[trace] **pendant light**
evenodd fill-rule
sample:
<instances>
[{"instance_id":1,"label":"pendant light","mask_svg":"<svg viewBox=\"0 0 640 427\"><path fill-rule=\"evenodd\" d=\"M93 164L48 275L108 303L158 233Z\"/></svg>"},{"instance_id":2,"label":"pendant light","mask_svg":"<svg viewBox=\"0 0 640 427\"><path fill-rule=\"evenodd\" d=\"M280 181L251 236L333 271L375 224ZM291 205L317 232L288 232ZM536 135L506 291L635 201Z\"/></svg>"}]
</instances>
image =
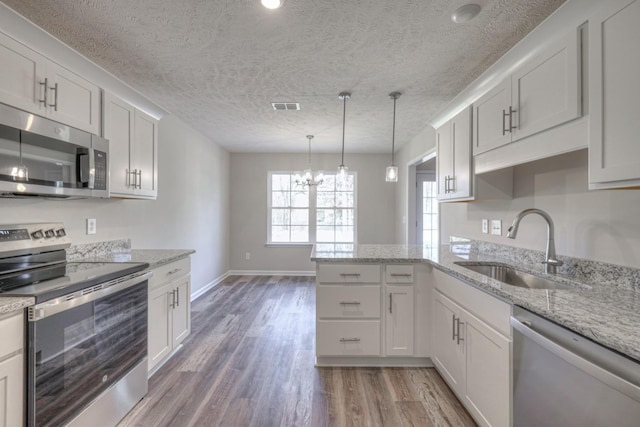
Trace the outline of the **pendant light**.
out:
<instances>
[{"instance_id":1,"label":"pendant light","mask_svg":"<svg viewBox=\"0 0 640 427\"><path fill-rule=\"evenodd\" d=\"M343 123L342 140L341 163L338 168L338 177L341 179L346 179L348 171L348 167L344 165L344 158L345 136L346 112L346 101L350 98L351 94L347 92L341 92L339 95L339 99L343 101Z\"/></svg>"},{"instance_id":2,"label":"pendant light","mask_svg":"<svg viewBox=\"0 0 640 427\"><path fill-rule=\"evenodd\" d=\"M280 8L283 4L285 0L261 0L261 3L265 8L270 9L276 9Z\"/></svg>"},{"instance_id":3,"label":"pendant light","mask_svg":"<svg viewBox=\"0 0 640 427\"><path fill-rule=\"evenodd\" d=\"M313 172L311 168L311 140L315 137L312 135L307 135L306 137L308 140L308 168L303 171L301 176L299 173L295 177L295 181L298 186L307 187L315 186L323 184L324 176L320 171L314 176Z\"/></svg>"},{"instance_id":4,"label":"pendant light","mask_svg":"<svg viewBox=\"0 0 640 427\"><path fill-rule=\"evenodd\" d=\"M394 183L398 181L398 168L394 165L395 155L395 135L396 113L396 102L402 93L398 92L393 92L389 94L389 98L393 100L393 115L392 146L392 150L391 165L386 168L386 182L394 182Z\"/></svg>"}]
</instances>

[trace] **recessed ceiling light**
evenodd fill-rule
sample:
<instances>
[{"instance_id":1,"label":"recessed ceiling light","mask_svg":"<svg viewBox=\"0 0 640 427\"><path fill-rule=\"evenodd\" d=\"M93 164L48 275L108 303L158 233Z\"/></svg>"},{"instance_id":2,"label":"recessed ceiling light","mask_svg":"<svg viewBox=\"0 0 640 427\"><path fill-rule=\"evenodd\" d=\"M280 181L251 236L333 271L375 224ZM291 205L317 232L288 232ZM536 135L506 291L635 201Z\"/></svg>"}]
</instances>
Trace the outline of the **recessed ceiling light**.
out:
<instances>
[{"instance_id":1,"label":"recessed ceiling light","mask_svg":"<svg viewBox=\"0 0 640 427\"><path fill-rule=\"evenodd\" d=\"M469 21L479 14L481 10L481 6L474 3L469 3L471 4L466 4L460 7L453 12L451 16L452 21L456 23L464 23Z\"/></svg>"},{"instance_id":2,"label":"recessed ceiling light","mask_svg":"<svg viewBox=\"0 0 640 427\"><path fill-rule=\"evenodd\" d=\"M284 0L261 0L262 5L266 8L271 9L276 9L281 7L284 2Z\"/></svg>"}]
</instances>

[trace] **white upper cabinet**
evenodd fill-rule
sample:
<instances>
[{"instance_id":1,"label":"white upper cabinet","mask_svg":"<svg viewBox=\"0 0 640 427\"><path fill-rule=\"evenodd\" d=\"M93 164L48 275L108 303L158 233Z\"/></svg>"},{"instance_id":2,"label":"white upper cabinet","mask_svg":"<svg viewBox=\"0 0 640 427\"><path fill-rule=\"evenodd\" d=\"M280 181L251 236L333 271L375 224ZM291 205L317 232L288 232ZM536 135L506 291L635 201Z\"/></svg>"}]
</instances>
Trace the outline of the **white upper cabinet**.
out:
<instances>
[{"instance_id":1,"label":"white upper cabinet","mask_svg":"<svg viewBox=\"0 0 640 427\"><path fill-rule=\"evenodd\" d=\"M100 134L100 88L65 68L55 63L4 34L0 35L0 102L41 116L45 116L64 124L96 134Z\"/></svg>"},{"instance_id":2,"label":"white upper cabinet","mask_svg":"<svg viewBox=\"0 0 640 427\"><path fill-rule=\"evenodd\" d=\"M637 45L640 38L640 0L607 0L601 9L590 21L589 56L590 125L589 146L589 180L591 189L609 188L640 187L640 126L638 101L640 97L640 86L637 81L640 74L640 56Z\"/></svg>"},{"instance_id":3,"label":"white upper cabinet","mask_svg":"<svg viewBox=\"0 0 640 427\"><path fill-rule=\"evenodd\" d=\"M471 108L466 108L438 129L436 134L437 142L437 158L438 201L450 200L461 200L473 198L473 184L471 145Z\"/></svg>"},{"instance_id":4,"label":"white upper cabinet","mask_svg":"<svg viewBox=\"0 0 640 427\"><path fill-rule=\"evenodd\" d=\"M157 161L158 121L152 117L140 111L125 101L105 92L103 97L104 129L103 136L110 141L110 192L113 197L155 199L157 195Z\"/></svg>"},{"instance_id":5,"label":"white upper cabinet","mask_svg":"<svg viewBox=\"0 0 640 427\"><path fill-rule=\"evenodd\" d=\"M477 155L525 138L575 119L581 116L581 75L580 30L575 29L533 57L524 61L508 78L481 97L473 105L473 154Z\"/></svg>"}]
</instances>

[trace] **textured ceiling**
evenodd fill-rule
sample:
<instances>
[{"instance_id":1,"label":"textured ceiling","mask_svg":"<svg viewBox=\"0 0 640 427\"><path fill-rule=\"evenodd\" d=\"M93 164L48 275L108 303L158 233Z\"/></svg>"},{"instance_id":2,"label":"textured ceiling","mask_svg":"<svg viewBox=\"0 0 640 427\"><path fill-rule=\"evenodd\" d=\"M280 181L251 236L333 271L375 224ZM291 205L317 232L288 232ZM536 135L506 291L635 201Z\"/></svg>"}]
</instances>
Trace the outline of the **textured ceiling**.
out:
<instances>
[{"instance_id":1,"label":"textured ceiling","mask_svg":"<svg viewBox=\"0 0 640 427\"><path fill-rule=\"evenodd\" d=\"M476 19L464 24L453 24L449 14L466 1L424 0L287 0L281 9L272 11L263 8L258 0L1 0L3 2L211 138L232 152L305 152L307 145L306 134L314 134L313 152L339 152L342 134L342 104L337 93L350 90L352 97L347 103L346 152L390 152L393 104L387 95L394 90L403 94L397 101L396 143L398 147L410 141L436 112L560 5L565 0L475 0L484 7ZM301 102L301 111L273 111L271 101Z\"/></svg>"}]
</instances>

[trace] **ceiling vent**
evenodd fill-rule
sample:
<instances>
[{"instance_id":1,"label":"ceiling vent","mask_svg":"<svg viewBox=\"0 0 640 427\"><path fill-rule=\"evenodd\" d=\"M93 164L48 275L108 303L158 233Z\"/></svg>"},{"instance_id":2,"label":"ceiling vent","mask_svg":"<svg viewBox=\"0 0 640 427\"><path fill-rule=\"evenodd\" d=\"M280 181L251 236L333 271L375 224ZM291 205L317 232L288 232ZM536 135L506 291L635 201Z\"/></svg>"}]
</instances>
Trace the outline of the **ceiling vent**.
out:
<instances>
[{"instance_id":1,"label":"ceiling vent","mask_svg":"<svg viewBox=\"0 0 640 427\"><path fill-rule=\"evenodd\" d=\"M274 110L300 110L300 103L288 102L272 102L271 104Z\"/></svg>"}]
</instances>

